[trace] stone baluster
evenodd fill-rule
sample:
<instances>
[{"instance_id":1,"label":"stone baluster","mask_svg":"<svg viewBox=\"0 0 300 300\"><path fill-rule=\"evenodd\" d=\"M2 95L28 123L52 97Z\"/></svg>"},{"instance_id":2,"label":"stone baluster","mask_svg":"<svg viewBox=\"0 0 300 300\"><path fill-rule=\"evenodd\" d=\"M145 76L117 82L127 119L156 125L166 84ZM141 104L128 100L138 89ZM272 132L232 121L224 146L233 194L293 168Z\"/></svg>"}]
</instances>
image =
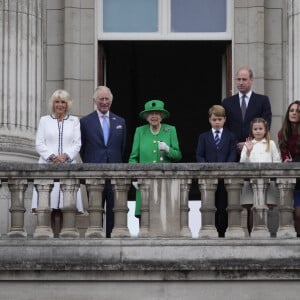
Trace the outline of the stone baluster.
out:
<instances>
[{"instance_id":1,"label":"stone baluster","mask_svg":"<svg viewBox=\"0 0 300 300\"><path fill-rule=\"evenodd\" d=\"M253 191L254 198L253 201L253 228L251 233L251 237L271 237L267 226L267 216L268 208L266 204L266 192L269 185L269 178L251 178L250 181Z\"/></svg>"},{"instance_id":2,"label":"stone baluster","mask_svg":"<svg viewBox=\"0 0 300 300\"><path fill-rule=\"evenodd\" d=\"M63 201L64 205L62 210L63 212L63 227L59 236L63 238L75 238L80 236L79 232L76 227L76 202L77 192L79 188L80 182L79 184L79 179L62 179L60 182L60 187L63 193Z\"/></svg>"},{"instance_id":3,"label":"stone baluster","mask_svg":"<svg viewBox=\"0 0 300 300\"><path fill-rule=\"evenodd\" d=\"M115 196L114 210L115 220L114 227L111 236L114 237L118 237L123 238L130 237L130 233L127 224L127 215L129 210L128 207L127 203L128 193L130 187L131 181L130 179L112 179L111 181L113 188Z\"/></svg>"},{"instance_id":4,"label":"stone baluster","mask_svg":"<svg viewBox=\"0 0 300 300\"><path fill-rule=\"evenodd\" d=\"M36 238L51 238L54 236L51 228L50 219L51 212L50 205L50 194L52 189L54 185L53 180L41 179L36 179L38 180L34 180L34 185L37 191L38 195L37 221L37 226L36 228L33 236Z\"/></svg>"},{"instance_id":5,"label":"stone baluster","mask_svg":"<svg viewBox=\"0 0 300 300\"><path fill-rule=\"evenodd\" d=\"M24 197L25 191L28 185L27 180L23 179L9 179L8 181L8 185L11 195L11 206L10 210L11 214L11 225L10 230L7 235L10 237L27 237L27 233L24 227L24 214L25 210L24 203Z\"/></svg>"},{"instance_id":6,"label":"stone baluster","mask_svg":"<svg viewBox=\"0 0 300 300\"><path fill-rule=\"evenodd\" d=\"M149 179L139 179L138 181L139 187L141 191L141 200L142 198L141 205L141 216L140 223L141 225L138 237L149 237L150 223L149 204L150 198L149 200L150 194L150 186L151 180Z\"/></svg>"},{"instance_id":7,"label":"stone baluster","mask_svg":"<svg viewBox=\"0 0 300 300\"><path fill-rule=\"evenodd\" d=\"M180 226L181 230L180 232L180 236L185 237L191 237L191 231L189 227L188 220L189 207L188 206L188 196L191 184L191 179L182 179L180 185Z\"/></svg>"},{"instance_id":8,"label":"stone baluster","mask_svg":"<svg viewBox=\"0 0 300 300\"><path fill-rule=\"evenodd\" d=\"M228 238L237 238L244 237L244 230L242 229L241 222L241 217L242 207L240 203L240 200L241 190L243 186L244 180L240 178L236 178L232 179L231 178L229 179L225 179L225 184L228 195L228 205L227 209L228 213L228 227L226 231L226 235L224 235Z\"/></svg>"},{"instance_id":9,"label":"stone baluster","mask_svg":"<svg viewBox=\"0 0 300 300\"><path fill-rule=\"evenodd\" d=\"M277 178L276 181L280 193L279 214L279 228L277 233L277 237L287 238L291 237L295 237L296 235L294 224L294 190L296 179L294 178Z\"/></svg>"},{"instance_id":10,"label":"stone baluster","mask_svg":"<svg viewBox=\"0 0 300 300\"><path fill-rule=\"evenodd\" d=\"M215 214L216 210L215 205L215 193L218 183L218 179L198 179L198 183L201 194L201 208L200 208L202 224L199 234L199 237L204 238L211 238L218 237L217 231L215 227Z\"/></svg>"},{"instance_id":11,"label":"stone baluster","mask_svg":"<svg viewBox=\"0 0 300 300\"><path fill-rule=\"evenodd\" d=\"M85 234L85 238L104 238L105 234L103 231L103 215L102 198L102 194L105 184L105 179L86 179L86 187L88 194L88 202L89 204L88 208L89 216L89 226Z\"/></svg>"}]
</instances>

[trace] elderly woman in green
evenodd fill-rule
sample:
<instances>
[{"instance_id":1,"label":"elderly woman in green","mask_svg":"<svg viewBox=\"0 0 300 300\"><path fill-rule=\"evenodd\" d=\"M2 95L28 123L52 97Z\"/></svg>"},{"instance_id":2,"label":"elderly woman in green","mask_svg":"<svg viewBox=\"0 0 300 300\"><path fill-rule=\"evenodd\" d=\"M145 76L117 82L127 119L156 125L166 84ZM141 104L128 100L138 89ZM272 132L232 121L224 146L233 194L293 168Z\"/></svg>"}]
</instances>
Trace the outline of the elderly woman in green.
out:
<instances>
[{"instance_id":1,"label":"elderly woman in green","mask_svg":"<svg viewBox=\"0 0 300 300\"><path fill-rule=\"evenodd\" d=\"M129 163L148 163L171 162L179 161L181 159L182 155L180 150L175 127L164 123L161 123L163 119L169 117L169 112L164 107L164 102L159 100L151 100L145 103L145 109L138 115L142 118L147 120L148 124L137 128L134 137L132 149L129 160ZM135 216L139 218L140 217L141 199L141 194L136 182L134 185L136 189L136 203Z\"/></svg>"}]
</instances>

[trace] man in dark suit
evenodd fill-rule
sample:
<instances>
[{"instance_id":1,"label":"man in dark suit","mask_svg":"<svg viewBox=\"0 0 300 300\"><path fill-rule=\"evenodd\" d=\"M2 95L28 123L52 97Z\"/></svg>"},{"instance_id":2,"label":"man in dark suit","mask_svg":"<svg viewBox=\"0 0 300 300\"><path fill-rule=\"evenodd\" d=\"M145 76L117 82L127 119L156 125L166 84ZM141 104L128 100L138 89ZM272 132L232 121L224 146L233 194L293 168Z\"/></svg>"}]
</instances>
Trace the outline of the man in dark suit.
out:
<instances>
[{"instance_id":1,"label":"man in dark suit","mask_svg":"<svg viewBox=\"0 0 300 300\"><path fill-rule=\"evenodd\" d=\"M84 163L122 163L126 140L126 124L124 119L110 112L113 96L109 88L105 86L98 86L95 91L93 98L93 100L97 108L95 111L84 117L80 120L81 128L81 137L82 145L80 151L81 158ZM107 180L102 196L102 202L103 208L106 201L106 237L111 237L111 233L114 225L114 215L113 211L114 205L114 196L110 180Z\"/></svg>"},{"instance_id":2,"label":"man in dark suit","mask_svg":"<svg viewBox=\"0 0 300 300\"><path fill-rule=\"evenodd\" d=\"M249 136L250 124L253 119L260 117L266 120L271 129L272 114L270 102L268 97L264 95L254 93L252 90L253 78L253 73L251 69L247 67L241 67L236 74L236 85L238 90L237 94L223 100L222 104L226 111L226 115L227 117L225 125L230 131L234 133L238 141L237 148L238 155L237 158L239 162L240 155L246 139ZM252 219L251 215L252 211L249 207L247 210L248 217L248 221ZM248 222L248 229L249 231L252 225Z\"/></svg>"},{"instance_id":3,"label":"man in dark suit","mask_svg":"<svg viewBox=\"0 0 300 300\"><path fill-rule=\"evenodd\" d=\"M226 120L225 109L219 105L214 105L209 110L209 121L212 129L199 135L196 156L197 162L236 162L236 140L234 136L230 131L223 127ZM228 200L227 197L227 193L223 179L219 179L217 189L215 195L215 205L216 207L215 224L219 237L224 237L226 229L228 225L228 218L226 209Z\"/></svg>"},{"instance_id":4,"label":"man in dark suit","mask_svg":"<svg viewBox=\"0 0 300 300\"><path fill-rule=\"evenodd\" d=\"M226 120L225 127L229 129L236 137L238 142L237 146L240 153L242 149L245 141L249 135L250 123L254 118L262 117L267 121L270 129L272 116L270 101L267 96L258 94L252 91L253 77L253 73L251 69L247 67L241 67L236 74L236 82L238 93L223 100L222 104L226 112Z\"/></svg>"}]
</instances>

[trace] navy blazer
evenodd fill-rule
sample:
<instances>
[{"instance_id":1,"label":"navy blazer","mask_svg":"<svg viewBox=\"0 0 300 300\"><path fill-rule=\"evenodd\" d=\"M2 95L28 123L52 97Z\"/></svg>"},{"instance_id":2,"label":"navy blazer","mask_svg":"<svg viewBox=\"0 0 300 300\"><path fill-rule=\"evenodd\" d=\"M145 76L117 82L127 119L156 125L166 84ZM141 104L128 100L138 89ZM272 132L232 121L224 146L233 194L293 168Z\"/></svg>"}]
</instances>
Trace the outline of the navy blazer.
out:
<instances>
[{"instance_id":1,"label":"navy blazer","mask_svg":"<svg viewBox=\"0 0 300 300\"><path fill-rule=\"evenodd\" d=\"M104 140L103 133L100 120L99 119L97 111L95 111L90 114L84 117L80 120L81 132L81 137L82 145L80 150L80 154L81 158L84 163L121 163L123 160L123 155L125 150L126 136L126 124L124 119L116 115L111 112L109 114L110 130L107 145L104 144Z\"/></svg>"},{"instance_id":2,"label":"navy blazer","mask_svg":"<svg viewBox=\"0 0 300 300\"><path fill-rule=\"evenodd\" d=\"M223 100L222 104L225 109L226 113L226 118L225 127L229 129L233 133L234 133L238 142L244 142L249 135L250 124L253 119L260 117L264 119L268 122L270 128L271 125L272 117L271 107L269 99L267 96L258 94L252 92L246 111L245 118L243 121L239 97L240 95L236 94Z\"/></svg>"},{"instance_id":3,"label":"navy blazer","mask_svg":"<svg viewBox=\"0 0 300 300\"><path fill-rule=\"evenodd\" d=\"M197 162L236 162L237 157L236 146L237 142L234 136L230 131L223 127L223 131L221 137L220 143L216 146L212 129L204 133L200 134L199 138L196 152L196 156Z\"/></svg>"}]
</instances>

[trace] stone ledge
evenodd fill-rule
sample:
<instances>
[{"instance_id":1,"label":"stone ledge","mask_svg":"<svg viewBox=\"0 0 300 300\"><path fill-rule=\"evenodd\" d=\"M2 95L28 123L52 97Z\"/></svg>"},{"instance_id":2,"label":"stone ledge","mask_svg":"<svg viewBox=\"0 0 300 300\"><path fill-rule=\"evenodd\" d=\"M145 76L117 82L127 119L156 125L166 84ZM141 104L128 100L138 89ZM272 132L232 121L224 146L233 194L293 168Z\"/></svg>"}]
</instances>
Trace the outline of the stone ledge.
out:
<instances>
[{"instance_id":1,"label":"stone ledge","mask_svg":"<svg viewBox=\"0 0 300 300\"><path fill-rule=\"evenodd\" d=\"M203 240L183 239L99 239L95 240L75 239L39 240L5 239L1 238L0 243L0 280L127 280L255 280L259 279L270 280L300 280L300 240L296 239L248 239L244 240L224 239Z\"/></svg>"}]
</instances>

